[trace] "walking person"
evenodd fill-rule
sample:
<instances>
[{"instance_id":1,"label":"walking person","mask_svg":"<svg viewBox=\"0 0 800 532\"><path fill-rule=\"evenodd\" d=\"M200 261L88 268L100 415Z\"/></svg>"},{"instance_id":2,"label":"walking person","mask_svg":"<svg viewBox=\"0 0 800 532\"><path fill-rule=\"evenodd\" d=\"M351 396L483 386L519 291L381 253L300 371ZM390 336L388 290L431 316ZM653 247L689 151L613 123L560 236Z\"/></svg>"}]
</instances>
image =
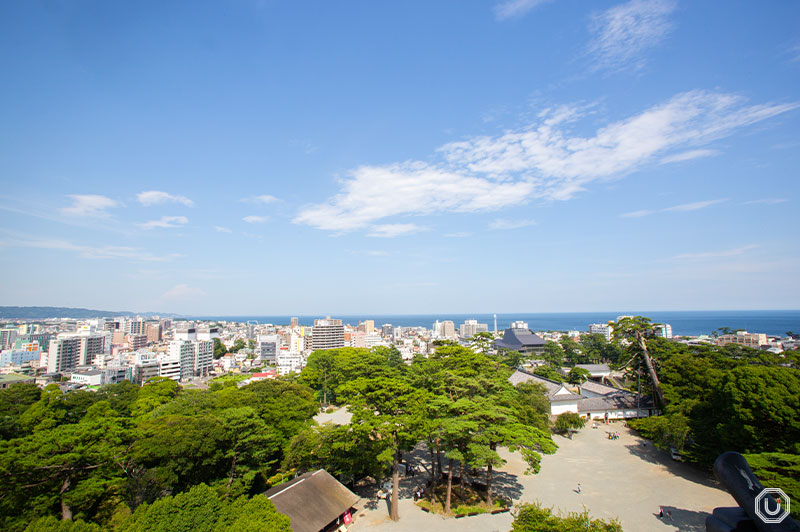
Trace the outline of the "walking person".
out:
<instances>
[{"instance_id":1,"label":"walking person","mask_svg":"<svg viewBox=\"0 0 800 532\"><path fill-rule=\"evenodd\" d=\"M582 493L582 490L581 485L582 484L578 483L577 488L577 493L580 494Z\"/></svg>"}]
</instances>

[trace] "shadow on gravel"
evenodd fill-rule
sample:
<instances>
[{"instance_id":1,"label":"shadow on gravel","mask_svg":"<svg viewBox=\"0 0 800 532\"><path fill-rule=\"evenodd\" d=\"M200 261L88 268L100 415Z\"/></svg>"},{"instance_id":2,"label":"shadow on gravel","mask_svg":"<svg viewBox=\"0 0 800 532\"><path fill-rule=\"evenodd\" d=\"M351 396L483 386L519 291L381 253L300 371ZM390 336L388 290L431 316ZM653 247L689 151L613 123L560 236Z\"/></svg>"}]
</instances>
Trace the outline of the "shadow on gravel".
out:
<instances>
[{"instance_id":1,"label":"shadow on gravel","mask_svg":"<svg viewBox=\"0 0 800 532\"><path fill-rule=\"evenodd\" d=\"M647 442L643 445L637 442L624 445L626 449L633 455L640 459L649 463L665 466L670 473L695 483L710 487L722 489L717 481L712 478L711 473L696 468L692 465L674 461L670 457L667 453L658 449L651 443Z\"/></svg>"},{"instance_id":2,"label":"shadow on gravel","mask_svg":"<svg viewBox=\"0 0 800 532\"><path fill-rule=\"evenodd\" d=\"M660 519L657 511L653 514L656 521L660 521L665 525L672 527L677 527L680 532L706 532L705 519L709 514L702 512L677 508L673 506L661 506L664 514Z\"/></svg>"}]
</instances>

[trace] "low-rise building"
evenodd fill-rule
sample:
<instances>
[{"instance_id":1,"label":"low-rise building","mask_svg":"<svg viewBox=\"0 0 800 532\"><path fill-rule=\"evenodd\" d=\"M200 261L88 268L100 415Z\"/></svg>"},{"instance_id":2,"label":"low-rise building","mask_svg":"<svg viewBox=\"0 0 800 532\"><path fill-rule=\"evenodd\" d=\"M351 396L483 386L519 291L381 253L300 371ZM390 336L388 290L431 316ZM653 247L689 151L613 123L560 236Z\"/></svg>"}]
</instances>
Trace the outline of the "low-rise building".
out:
<instances>
[{"instance_id":1,"label":"low-rise building","mask_svg":"<svg viewBox=\"0 0 800 532\"><path fill-rule=\"evenodd\" d=\"M14 384L23 383L29 383L33 384L35 382L35 378L33 376L29 376L16 374L2 374L0 377L0 389L4 389Z\"/></svg>"},{"instance_id":2,"label":"low-rise building","mask_svg":"<svg viewBox=\"0 0 800 532\"><path fill-rule=\"evenodd\" d=\"M729 344L734 344L758 349L761 346L769 343L765 334L761 333L750 333L746 331L736 331L735 333L722 335L715 341L716 344L722 346Z\"/></svg>"}]
</instances>

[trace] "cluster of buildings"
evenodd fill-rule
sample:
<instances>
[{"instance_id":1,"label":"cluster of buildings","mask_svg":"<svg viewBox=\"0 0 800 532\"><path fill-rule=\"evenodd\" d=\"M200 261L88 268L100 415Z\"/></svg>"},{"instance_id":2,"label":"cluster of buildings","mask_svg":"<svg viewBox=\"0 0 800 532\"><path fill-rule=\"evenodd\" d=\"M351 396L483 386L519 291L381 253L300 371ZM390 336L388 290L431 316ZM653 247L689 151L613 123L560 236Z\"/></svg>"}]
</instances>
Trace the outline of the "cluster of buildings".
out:
<instances>
[{"instance_id":1,"label":"cluster of buildings","mask_svg":"<svg viewBox=\"0 0 800 532\"><path fill-rule=\"evenodd\" d=\"M490 333L489 325L470 318L458 325L451 320L435 321L430 329L423 327L401 327L386 323L376 327L374 320L365 320L353 325L329 316L314 320L313 326L301 325L298 318L291 318L289 325L230 322L191 321L137 317L79 320L57 319L34 323L23 322L0 329L0 375L5 375L0 387L20 379L42 383L67 380L75 386L97 387L126 380L141 384L154 377L166 377L183 383L230 372L251 374L251 379L266 378L301 371L312 351L345 347L370 348L378 346L394 346L405 360L433 352L436 340L448 340L470 345L472 337L479 333ZM541 352L547 341L558 341L564 333L553 331L535 335L524 321L515 321L504 331L498 332L496 315L494 321L494 348L511 350L533 355ZM683 338L675 341L714 343L718 345L735 344L778 352L799 347L800 340L772 338L762 334L737 331L717 337ZM589 324L587 333L601 335L610 340L613 332L613 322ZM672 339L672 328L668 323L656 326L656 335ZM587 332L567 331L567 335L576 339Z\"/></svg>"}]
</instances>

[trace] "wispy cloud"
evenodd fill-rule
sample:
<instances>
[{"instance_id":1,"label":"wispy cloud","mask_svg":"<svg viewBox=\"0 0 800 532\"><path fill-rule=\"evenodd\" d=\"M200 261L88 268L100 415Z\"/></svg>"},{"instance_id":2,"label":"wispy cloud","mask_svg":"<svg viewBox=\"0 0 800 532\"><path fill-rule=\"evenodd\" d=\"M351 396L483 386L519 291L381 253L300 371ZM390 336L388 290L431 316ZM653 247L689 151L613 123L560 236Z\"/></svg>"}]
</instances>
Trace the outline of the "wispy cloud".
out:
<instances>
[{"instance_id":1,"label":"wispy cloud","mask_svg":"<svg viewBox=\"0 0 800 532\"><path fill-rule=\"evenodd\" d=\"M166 203L179 203L189 207L193 206L194 204L192 200L184 196L178 195L173 195L163 191L149 190L151 191L144 191L136 195L138 202L145 206L149 206Z\"/></svg>"},{"instance_id":2,"label":"wispy cloud","mask_svg":"<svg viewBox=\"0 0 800 532\"><path fill-rule=\"evenodd\" d=\"M637 218L661 212L682 212L693 211L703 209L713 205L719 204L728 201L728 198L721 198L719 199L707 200L682 204L655 210L639 210L621 214L620 217L631 218Z\"/></svg>"},{"instance_id":3,"label":"wispy cloud","mask_svg":"<svg viewBox=\"0 0 800 532\"><path fill-rule=\"evenodd\" d=\"M496 219L489 224L490 229L499 230L511 230L536 225L536 221L532 219L509 220L507 219Z\"/></svg>"},{"instance_id":4,"label":"wispy cloud","mask_svg":"<svg viewBox=\"0 0 800 532\"><path fill-rule=\"evenodd\" d=\"M108 246L76 244L70 241L61 239L33 238L26 237L24 238L12 238L4 241L4 244L10 247L17 247L42 249L71 252L77 253L80 257L88 259L123 259L135 262L165 262L173 260L182 255L175 253L163 255L156 255L140 248L124 246Z\"/></svg>"},{"instance_id":5,"label":"wispy cloud","mask_svg":"<svg viewBox=\"0 0 800 532\"><path fill-rule=\"evenodd\" d=\"M162 295L162 299L167 300L183 300L196 298L206 296L205 292L201 289L196 287L192 287L184 283L176 285L167 291Z\"/></svg>"},{"instance_id":6,"label":"wispy cloud","mask_svg":"<svg viewBox=\"0 0 800 532\"><path fill-rule=\"evenodd\" d=\"M158 228L172 228L179 227L188 223L188 219L184 216L164 216L159 219L137 224L141 228L147 230Z\"/></svg>"},{"instance_id":7,"label":"wispy cloud","mask_svg":"<svg viewBox=\"0 0 800 532\"><path fill-rule=\"evenodd\" d=\"M272 195L266 194L261 195L251 196L243 199L241 201L248 203L259 204L267 204L272 203L278 201L278 198Z\"/></svg>"},{"instance_id":8,"label":"wispy cloud","mask_svg":"<svg viewBox=\"0 0 800 532\"><path fill-rule=\"evenodd\" d=\"M790 58L790 61L795 62L800 62L800 43L796 43L787 48L787 52Z\"/></svg>"},{"instance_id":9,"label":"wispy cloud","mask_svg":"<svg viewBox=\"0 0 800 532\"><path fill-rule=\"evenodd\" d=\"M784 203L789 200L785 198L765 198L763 199L759 199L746 201L742 202L742 205L762 204L769 205Z\"/></svg>"},{"instance_id":10,"label":"wispy cloud","mask_svg":"<svg viewBox=\"0 0 800 532\"><path fill-rule=\"evenodd\" d=\"M118 206L118 202L105 196L89 194L87 195L67 195L73 201L71 206L60 209L61 214L68 216L106 218L111 215L106 210Z\"/></svg>"},{"instance_id":11,"label":"wispy cloud","mask_svg":"<svg viewBox=\"0 0 800 532\"><path fill-rule=\"evenodd\" d=\"M700 158L713 156L719 154L718 150L706 149L698 149L694 150L690 150L665 157L660 161L663 163L672 163L688 161Z\"/></svg>"},{"instance_id":12,"label":"wispy cloud","mask_svg":"<svg viewBox=\"0 0 800 532\"><path fill-rule=\"evenodd\" d=\"M505 0L496 4L494 9L496 18L499 20L503 20L522 16L540 5L550 2L552 0Z\"/></svg>"},{"instance_id":13,"label":"wispy cloud","mask_svg":"<svg viewBox=\"0 0 800 532\"><path fill-rule=\"evenodd\" d=\"M621 214L620 217L631 218L638 218L646 216L653 214L659 211L647 210L638 210Z\"/></svg>"},{"instance_id":14,"label":"wispy cloud","mask_svg":"<svg viewBox=\"0 0 800 532\"><path fill-rule=\"evenodd\" d=\"M400 224L386 224L373 226L367 236L371 237L390 238L412 234L427 230L427 228L411 223L404 223Z\"/></svg>"},{"instance_id":15,"label":"wispy cloud","mask_svg":"<svg viewBox=\"0 0 800 532\"><path fill-rule=\"evenodd\" d=\"M609 123L588 137L572 134L572 123L592 112L587 106L574 107L562 106L540 114L535 122L523 128L506 132L499 136L479 136L444 145L436 151L442 158L440 162L411 161L377 166L360 166L342 178L340 192L323 203L303 207L292 221L326 230L344 232L368 227L376 221L397 215L423 215L435 213L466 213L490 211L526 203L532 199L568 200L595 180L617 179L648 164L663 164L664 157L729 136L741 128L797 108L799 103L747 105L740 96L703 91L680 93L668 101L625 119Z\"/></svg>"},{"instance_id":16,"label":"wispy cloud","mask_svg":"<svg viewBox=\"0 0 800 532\"><path fill-rule=\"evenodd\" d=\"M682 204L670 207L663 209L664 212L680 212L700 210L701 209L728 201L728 198L722 198L720 199L708 200Z\"/></svg>"},{"instance_id":17,"label":"wispy cloud","mask_svg":"<svg viewBox=\"0 0 800 532\"><path fill-rule=\"evenodd\" d=\"M686 253L677 255L671 258L674 260L700 260L720 258L730 257L742 255L760 246L756 244L751 244L745 246L724 250L700 252L696 253Z\"/></svg>"},{"instance_id":18,"label":"wispy cloud","mask_svg":"<svg viewBox=\"0 0 800 532\"><path fill-rule=\"evenodd\" d=\"M231 233L232 231L231 229L226 227L220 226L214 226L215 231L221 233Z\"/></svg>"},{"instance_id":19,"label":"wispy cloud","mask_svg":"<svg viewBox=\"0 0 800 532\"><path fill-rule=\"evenodd\" d=\"M249 215L242 218L243 221L250 224L257 224L266 222L269 218L265 216L253 215Z\"/></svg>"},{"instance_id":20,"label":"wispy cloud","mask_svg":"<svg viewBox=\"0 0 800 532\"><path fill-rule=\"evenodd\" d=\"M594 57L594 69L608 69L639 68L645 63L644 52L660 43L673 27L669 17L676 7L674 0L632 0L626 3L615 6L594 16L590 25L590 30L593 36L589 46L589 52Z\"/></svg>"},{"instance_id":21,"label":"wispy cloud","mask_svg":"<svg viewBox=\"0 0 800 532\"><path fill-rule=\"evenodd\" d=\"M446 233L442 235L443 237L448 238L466 238L472 236L472 232L455 232L451 233Z\"/></svg>"}]
</instances>

